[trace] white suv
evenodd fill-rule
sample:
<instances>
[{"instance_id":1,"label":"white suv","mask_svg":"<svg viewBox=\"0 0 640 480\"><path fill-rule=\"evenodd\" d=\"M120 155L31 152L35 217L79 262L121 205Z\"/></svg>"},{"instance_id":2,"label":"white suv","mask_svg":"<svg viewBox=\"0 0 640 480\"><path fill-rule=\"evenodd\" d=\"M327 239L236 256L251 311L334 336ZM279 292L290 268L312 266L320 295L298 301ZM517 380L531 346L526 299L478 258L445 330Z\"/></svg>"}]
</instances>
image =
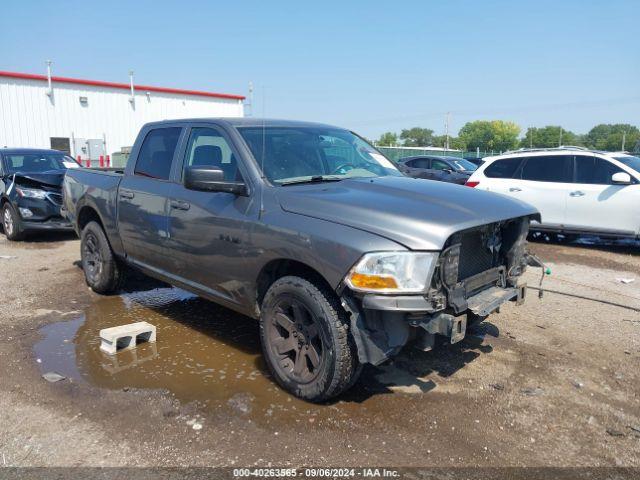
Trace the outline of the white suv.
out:
<instances>
[{"instance_id":1,"label":"white suv","mask_svg":"<svg viewBox=\"0 0 640 480\"><path fill-rule=\"evenodd\" d=\"M624 153L591 151L577 147L562 147L553 149L524 149L489 158L472 174L466 185L518 198L535 206L541 213L542 223L530 225L532 230L560 233L569 236L576 234L591 234L610 237L640 238L640 158Z\"/></svg>"}]
</instances>

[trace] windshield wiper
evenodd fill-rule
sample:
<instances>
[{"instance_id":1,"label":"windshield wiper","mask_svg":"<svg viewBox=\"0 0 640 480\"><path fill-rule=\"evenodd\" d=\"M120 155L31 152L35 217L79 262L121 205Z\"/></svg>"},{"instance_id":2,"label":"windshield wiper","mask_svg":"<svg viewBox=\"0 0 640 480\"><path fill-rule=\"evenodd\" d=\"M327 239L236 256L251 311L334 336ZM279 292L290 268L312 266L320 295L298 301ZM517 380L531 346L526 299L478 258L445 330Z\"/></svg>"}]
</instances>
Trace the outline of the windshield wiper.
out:
<instances>
[{"instance_id":1,"label":"windshield wiper","mask_svg":"<svg viewBox=\"0 0 640 480\"><path fill-rule=\"evenodd\" d=\"M337 182L342 180L342 178L327 176L317 175L310 178L295 180L290 181L281 183L281 186L285 186L292 185L312 183L333 182Z\"/></svg>"}]
</instances>

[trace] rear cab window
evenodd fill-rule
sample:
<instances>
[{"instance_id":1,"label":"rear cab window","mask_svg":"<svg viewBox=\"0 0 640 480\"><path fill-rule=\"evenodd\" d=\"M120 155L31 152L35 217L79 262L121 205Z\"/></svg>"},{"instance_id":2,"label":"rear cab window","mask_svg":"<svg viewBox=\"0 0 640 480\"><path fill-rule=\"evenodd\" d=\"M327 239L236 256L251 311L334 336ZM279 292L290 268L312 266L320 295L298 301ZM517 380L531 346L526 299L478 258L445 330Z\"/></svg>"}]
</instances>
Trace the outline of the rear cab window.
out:
<instances>
[{"instance_id":1,"label":"rear cab window","mask_svg":"<svg viewBox=\"0 0 640 480\"><path fill-rule=\"evenodd\" d=\"M139 152L135 167L134 174L135 175L162 180L169 180L171 171L172 164L175 152L182 129L182 127L168 127L166 128L159 128L149 131L144 140Z\"/></svg>"}]
</instances>

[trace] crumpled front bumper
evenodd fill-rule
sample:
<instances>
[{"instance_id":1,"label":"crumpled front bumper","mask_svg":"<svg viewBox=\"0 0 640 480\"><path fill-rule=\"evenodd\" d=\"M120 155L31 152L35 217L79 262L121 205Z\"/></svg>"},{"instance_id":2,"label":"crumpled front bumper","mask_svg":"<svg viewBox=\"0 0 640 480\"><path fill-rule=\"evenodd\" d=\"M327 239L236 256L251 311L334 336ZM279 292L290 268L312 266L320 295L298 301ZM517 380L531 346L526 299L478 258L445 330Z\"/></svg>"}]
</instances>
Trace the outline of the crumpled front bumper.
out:
<instances>
[{"instance_id":1,"label":"crumpled front bumper","mask_svg":"<svg viewBox=\"0 0 640 480\"><path fill-rule=\"evenodd\" d=\"M494 286L481 291L471 296L466 299L468 310L480 316L485 316L493 312L502 304L508 301L513 300L520 304L524 301L526 290L526 283L522 282L515 287L502 287ZM422 312L427 313L435 311L433 303L423 296L415 295L381 295L369 294L362 297L362 308L368 310L395 312L417 313Z\"/></svg>"},{"instance_id":2,"label":"crumpled front bumper","mask_svg":"<svg viewBox=\"0 0 640 480\"><path fill-rule=\"evenodd\" d=\"M491 286L466 298L467 310L456 313L450 307L434 309L434 303L425 297L417 295L365 295L358 299L347 293L343 293L342 300L343 307L350 313L351 330L358 348L359 360L364 363L380 364L395 354L411 339L415 339L417 347L426 351L432 349L435 343L435 336L439 335L449 338L450 343L460 342L465 337L467 324L471 320L482 320L506 302L513 301L518 305L523 303L526 295L526 283L520 280L515 287Z\"/></svg>"}]
</instances>

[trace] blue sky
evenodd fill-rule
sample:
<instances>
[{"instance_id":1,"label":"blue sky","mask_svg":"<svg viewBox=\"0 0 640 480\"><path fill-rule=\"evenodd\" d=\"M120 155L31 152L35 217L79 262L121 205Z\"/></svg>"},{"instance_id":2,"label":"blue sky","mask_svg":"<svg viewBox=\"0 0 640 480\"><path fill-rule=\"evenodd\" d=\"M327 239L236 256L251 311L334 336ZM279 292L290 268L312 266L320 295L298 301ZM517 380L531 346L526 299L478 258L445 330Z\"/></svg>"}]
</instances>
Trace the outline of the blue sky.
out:
<instances>
[{"instance_id":1,"label":"blue sky","mask_svg":"<svg viewBox=\"0 0 640 480\"><path fill-rule=\"evenodd\" d=\"M43 74L45 59L54 60L54 75L127 82L129 69L135 70L136 83L246 94L249 80L255 84L254 115L320 121L348 127L372 138L384 131L421 126L443 133L445 112L451 111L451 129L455 134L465 122L477 119L512 119L522 127L558 124L581 134L597 123L625 122L640 125L640 0L469 1L260 1L108 2L24 1L4 0L0 22L0 69Z\"/></svg>"}]
</instances>

